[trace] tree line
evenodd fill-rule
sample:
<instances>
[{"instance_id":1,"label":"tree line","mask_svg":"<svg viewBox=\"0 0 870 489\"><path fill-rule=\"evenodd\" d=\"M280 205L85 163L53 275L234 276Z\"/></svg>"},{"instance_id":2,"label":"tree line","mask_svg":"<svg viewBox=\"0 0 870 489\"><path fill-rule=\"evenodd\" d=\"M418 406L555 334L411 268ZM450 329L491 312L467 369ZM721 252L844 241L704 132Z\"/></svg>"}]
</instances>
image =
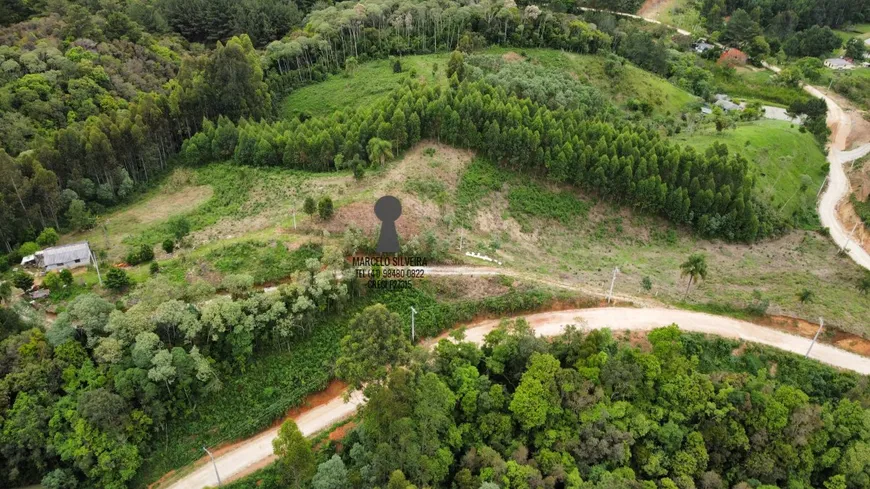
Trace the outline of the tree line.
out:
<instances>
[{"instance_id":1,"label":"tree line","mask_svg":"<svg viewBox=\"0 0 870 489\"><path fill-rule=\"evenodd\" d=\"M339 256L328 254L321 259L309 259L304 269L294 273L292 285L282 286L277 293L254 293L251 276L226 276L222 288L227 295L214 297L215 289L204 281L180 286L158 277L135 289L123 309L97 295L78 295L46 330L25 324L10 324L10 334L0 344L0 484L7 488L41 481L47 489L86 488L124 489L141 464L152 438L168 428L169 419L195 411L198 402L221 387L221 377L244 368L258 348L290 348L294 340L310 333L326 315L341 309L348 300L348 283L335 275L342 262Z\"/></svg>"},{"instance_id":2,"label":"tree line","mask_svg":"<svg viewBox=\"0 0 870 489\"><path fill-rule=\"evenodd\" d=\"M214 148L221 148L239 164L274 165L316 171L330 171L349 165L378 165L386 156L408 148L422 138L433 138L479 151L496 162L588 189L615 201L634 206L645 212L662 215L677 223L690 225L704 235L750 242L777 232L780 223L753 196L754 179L743 156L730 154L724 145L715 145L703 154L668 142L654 132L623 121L610 121L587 117L581 110L554 110L483 82L458 83L465 70L461 54L455 52L448 69L454 88L431 87L409 80L380 105L301 121L297 119L268 123L242 122L237 128L225 118L216 125L207 123L205 130L184 143L181 157L193 164L212 161Z\"/></svg>"}]
</instances>

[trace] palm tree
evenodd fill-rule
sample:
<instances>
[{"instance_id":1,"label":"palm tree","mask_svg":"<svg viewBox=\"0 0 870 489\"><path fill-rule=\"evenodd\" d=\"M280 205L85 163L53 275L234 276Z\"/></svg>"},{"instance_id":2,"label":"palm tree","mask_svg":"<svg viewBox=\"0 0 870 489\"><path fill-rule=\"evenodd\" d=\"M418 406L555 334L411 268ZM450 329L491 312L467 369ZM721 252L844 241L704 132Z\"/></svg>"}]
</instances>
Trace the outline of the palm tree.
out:
<instances>
[{"instance_id":1,"label":"palm tree","mask_svg":"<svg viewBox=\"0 0 870 489\"><path fill-rule=\"evenodd\" d=\"M375 137L374 137L369 140L367 147L370 162L378 161L382 165L387 158L393 158L392 147L391 142Z\"/></svg>"},{"instance_id":2,"label":"palm tree","mask_svg":"<svg viewBox=\"0 0 870 489\"><path fill-rule=\"evenodd\" d=\"M797 294L799 301L803 304L809 303L813 302L815 297L815 293L811 290L805 287L801 292Z\"/></svg>"},{"instance_id":3,"label":"palm tree","mask_svg":"<svg viewBox=\"0 0 870 489\"><path fill-rule=\"evenodd\" d=\"M681 273L681 277L689 276L689 278L684 297L684 301L687 296L691 285L699 279L705 280L707 275L707 269L706 256L700 253L695 253L690 255L686 262L680 265Z\"/></svg>"}]
</instances>

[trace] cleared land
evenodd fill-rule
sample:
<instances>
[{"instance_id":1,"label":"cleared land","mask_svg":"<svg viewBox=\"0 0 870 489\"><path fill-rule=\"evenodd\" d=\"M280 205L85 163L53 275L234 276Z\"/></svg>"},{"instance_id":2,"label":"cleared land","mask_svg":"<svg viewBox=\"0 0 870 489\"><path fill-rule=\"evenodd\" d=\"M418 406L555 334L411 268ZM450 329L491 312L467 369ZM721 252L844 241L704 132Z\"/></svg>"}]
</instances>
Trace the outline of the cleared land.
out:
<instances>
[{"instance_id":1,"label":"cleared land","mask_svg":"<svg viewBox=\"0 0 870 489\"><path fill-rule=\"evenodd\" d=\"M757 190L771 205L785 216L792 216L797 210L810 213L804 224L809 228L815 228L819 221L814 211L816 194L827 174L827 162L824 154L810 134L800 132L800 128L787 122L772 120L760 120L749 123L741 123L734 129L717 133L714 128L708 126L692 134L680 133L674 139L703 151L717 142L728 145L730 151L742 153L756 168ZM803 175L809 176L811 184L804 189Z\"/></svg>"},{"instance_id":2,"label":"cleared land","mask_svg":"<svg viewBox=\"0 0 870 489\"><path fill-rule=\"evenodd\" d=\"M400 74L394 73L391 63L385 59L361 64L352 76L336 75L330 76L326 81L294 91L282 103L282 112L285 116L294 117L302 113L318 115L338 110L348 110L373 103L390 92L413 70L422 78L431 83L447 84L445 72L448 54L409 56L400 58L404 71ZM538 64L544 67L565 71L574 77L599 89L618 104L623 104L630 98L651 102L657 115L678 114L698 98L655 75L630 65L619 82L615 82L604 73L604 57L582 55L547 49L527 49L489 48L475 54L502 55L518 51L524 61ZM433 63L439 64L436 76L432 72Z\"/></svg>"}]
</instances>

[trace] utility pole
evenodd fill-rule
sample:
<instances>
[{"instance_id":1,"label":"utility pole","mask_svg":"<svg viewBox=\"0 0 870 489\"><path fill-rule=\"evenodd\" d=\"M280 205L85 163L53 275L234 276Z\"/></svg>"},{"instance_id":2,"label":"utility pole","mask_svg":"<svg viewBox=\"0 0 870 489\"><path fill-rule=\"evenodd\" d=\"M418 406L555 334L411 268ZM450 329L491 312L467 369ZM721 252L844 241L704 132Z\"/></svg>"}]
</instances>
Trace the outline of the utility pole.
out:
<instances>
[{"instance_id":1,"label":"utility pole","mask_svg":"<svg viewBox=\"0 0 870 489\"><path fill-rule=\"evenodd\" d=\"M101 276L101 274L97 258L94 252L92 250L91 252L91 258L93 262L98 275L98 277L99 283L101 287L103 286L103 282Z\"/></svg>"},{"instance_id":2,"label":"utility pole","mask_svg":"<svg viewBox=\"0 0 870 489\"><path fill-rule=\"evenodd\" d=\"M209 456L210 457L214 467L215 473L217 477L218 482L218 486L221 486L222 484L217 468L215 460L212 453L204 446L202 448Z\"/></svg>"},{"instance_id":3,"label":"utility pole","mask_svg":"<svg viewBox=\"0 0 870 489\"><path fill-rule=\"evenodd\" d=\"M464 238L464 229L462 229L460 233L460 238L459 251L462 251Z\"/></svg>"},{"instance_id":4,"label":"utility pole","mask_svg":"<svg viewBox=\"0 0 870 489\"><path fill-rule=\"evenodd\" d=\"M607 295L607 302L610 303L612 302L613 291L615 283L616 278L619 271L618 267L615 267L613 271L612 281L611 282L608 294Z\"/></svg>"},{"instance_id":5,"label":"utility pole","mask_svg":"<svg viewBox=\"0 0 870 489\"><path fill-rule=\"evenodd\" d=\"M297 228L296 213L297 211L296 206L294 203L293 212L293 218L294 232Z\"/></svg>"},{"instance_id":6,"label":"utility pole","mask_svg":"<svg viewBox=\"0 0 870 489\"><path fill-rule=\"evenodd\" d=\"M410 307L411 311L411 337L412 345L415 339L415 315L417 314L417 310L412 306Z\"/></svg>"},{"instance_id":7,"label":"utility pole","mask_svg":"<svg viewBox=\"0 0 870 489\"><path fill-rule=\"evenodd\" d=\"M816 341L822 330L824 325L824 321L822 317L820 317L820 325L816 333L815 334L813 339L806 354L805 353L805 358L808 358L811 351Z\"/></svg>"},{"instance_id":8,"label":"utility pole","mask_svg":"<svg viewBox=\"0 0 870 489\"><path fill-rule=\"evenodd\" d=\"M830 176L826 176L818 192L817 193L817 200L822 191L824 189L829 177Z\"/></svg>"},{"instance_id":9,"label":"utility pole","mask_svg":"<svg viewBox=\"0 0 870 489\"><path fill-rule=\"evenodd\" d=\"M856 222L852 229L846 242L842 248L841 251L847 251L847 248L851 241L854 233L860 222L861 221L857 222Z\"/></svg>"}]
</instances>

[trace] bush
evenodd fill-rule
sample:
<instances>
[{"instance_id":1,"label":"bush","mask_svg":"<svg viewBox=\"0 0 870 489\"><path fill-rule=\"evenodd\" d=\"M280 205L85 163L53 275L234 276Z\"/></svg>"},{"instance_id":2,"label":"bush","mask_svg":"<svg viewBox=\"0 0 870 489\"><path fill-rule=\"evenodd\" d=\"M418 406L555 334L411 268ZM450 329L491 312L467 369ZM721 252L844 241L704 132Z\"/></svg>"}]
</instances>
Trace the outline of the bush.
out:
<instances>
[{"instance_id":1,"label":"bush","mask_svg":"<svg viewBox=\"0 0 870 489\"><path fill-rule=\"evenodd\" d=\"M303 206L303 212L309 215L313 215L316 210L316 203L312 197L306 197Z\"/></svg>"},{"instance_id":2,"label":"bush","mask_svg":"<svg viewBox=\"0 0 870 489\"><path fill-rule=\"evenodd\" d=\"M68 269L63 269L59 271L59 276L64 285L72 285L74 279L72 272Z\"/></svg>"},{"instance_id":3,"label":"bush","mask_svg":"<svg viewBox=\"0 0 870 489\"><path fill-rule=\"evenodd\" d=\"M642 280L641 284L644 290L649 291L652 289L652 282L650 277L646 276L642 278Z\"/></svg>"},{"instance_id":4,"label":"bush","mask_svg":"<svg viewBox=\"0 0 870 489\"><path fill-rule=\"evenodd\" d=\"M149 269L151 275L155 275L159 273L160 269L159 264L155 261L151 263Z\"/></svg>"},{"instance_id":5,"label":"bush","mask_svg":"<svg viewBox=\"0 0 870 489\"><path fill-rule=\"evenodd\" d=\"M323 197L318 204L318 214L322 220L330 220L334 213L334 208L333 203L330 197Z\"/></svg>"},{"instance_id":6,"label":"bush","mask_svg":"<svg viewBox=\"0 0 870 489\"><path fill-rule=\"evenodd\" d=\"M154 259L154 253L152 247L146 244L141 244L138 249L132 251L127 255L126 262L130 265L136 265L150 261Z\"/></svg>"},{"instance_id":7,"label":"bush","mask_svg":"<svg viewBox=\"0 0 870 489\"><path fill-rule=\"evenodd\" d=\"M35 252L39 251L40 248L38 244L34 242L24 242L19 248L19 252L21 256L33 255Z\"/></svg>"},{"instance_id":8,"label":"bush","mask_svg":"<svg viewBox=\"0 0 870 489\"><path fill-rule=\"evenodd\" d=\"M167 226L169 231L177 240L181 240L190 233L190 222L184 217L178 216L172 218L168 221Z\"/></svg>"},{"instance_id":9,"label":"bush","mask_svg":"<svg viewBox=\"0 0 870 489\"><path fill-rule=\"evenodd\" d=\"M23 271L19 271L13 275L12 280L13 285L18 288L25 291L29 290L33 286L34 282L33 277L28 273Z\"/></svg>"},{"instance_id":10,"label":"bush","mask_svg":"<svg viewBox=\"0 0 870 489\"><path fill-rule=\"evenodd\" d=\"M254 280L251 275L243 274L226 275L221 284L222 288L229 292L236 299L242 298L248 295L253 288L254 284Z\"/></svg>"},{"instance_id":11,"label":"bush","mask_svg":"<svg viewBox=\"0 0 870 489\"><path fill-rule=\"evenodd\" d=\"M43 247L49 247L53 246L58 243L60 238L57 232L54 228L48 227L50 228L45 228L37 238L36 243Z\"/></svg>"},{"instance_id":12,"label":"bush","mask_svg":"<svg viewBox=\"0 0 870 489\"><path fill-rule=\"evenodd\" d=\"M170 239L167 239L163 241L162 245L162 249L163 249L165 253L170 254L174 252L175 245L174 241Z\"/></svg>"},{"instance_id":13,"label":"bush","mask_svg":"<svg viewBox=\"0 0 870 489\"><path fill-rule=\"evenodd\" d=\"M106 275L105 286L110 289L117 292L126 289L131 284L128 274L123 270L116 267L111 267Z\"/></svg>"},{"instance_id":14,"label":"bush","mask_svg":"<svg viewBox=\"0 0 870 489\"><path fill-rule=\"evenodd\" d=\"M50 290L57 290L62 288L63 284L58 273L56 272L48 272L43 279L43 285Z\"/></svg>"}]
</instances>

